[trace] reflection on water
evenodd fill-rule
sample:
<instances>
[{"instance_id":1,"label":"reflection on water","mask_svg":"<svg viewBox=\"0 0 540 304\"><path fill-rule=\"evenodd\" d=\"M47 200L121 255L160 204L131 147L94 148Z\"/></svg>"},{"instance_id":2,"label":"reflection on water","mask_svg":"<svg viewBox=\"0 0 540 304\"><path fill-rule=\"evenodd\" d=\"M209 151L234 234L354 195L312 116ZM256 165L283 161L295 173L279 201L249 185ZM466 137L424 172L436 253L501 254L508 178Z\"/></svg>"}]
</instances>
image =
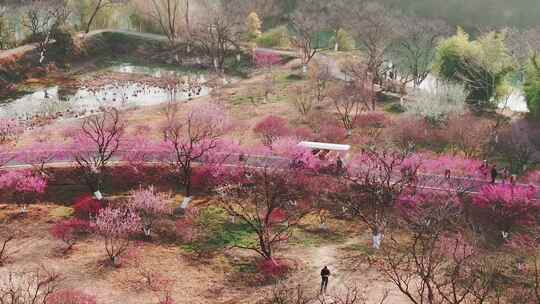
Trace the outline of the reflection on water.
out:
<instances>
[{"instance_id":1,"label":"reflection on water","mask_svg":"<svg viewBox=\"0 0 540 304\"><path fill-rule=\"evenodd\" d=\"M147 84L130 82L113 82L97 90L82 87L76 88L72 87L56 86L46 88L14 100L0 106L0 116L24 119L28 119L34 116L52 116L56 118L64 116L79 116L95 111L104 106L113 106L119 108L128 108L138 106L148 106L168 102L171 98L171 91L166 89L153 86ZM152 67L135 66L126 64L110 67L110 71L125 73L142 74L155 77L169 76L173 75L187 77L185 72ZM195 97L208 95L209 91L208 87L203 86L190 90L183 88L179 88L175 95L174 100L187 100ZM205 83L204 76L198 75L198 83Z\"/></svg>"}]
</instances>

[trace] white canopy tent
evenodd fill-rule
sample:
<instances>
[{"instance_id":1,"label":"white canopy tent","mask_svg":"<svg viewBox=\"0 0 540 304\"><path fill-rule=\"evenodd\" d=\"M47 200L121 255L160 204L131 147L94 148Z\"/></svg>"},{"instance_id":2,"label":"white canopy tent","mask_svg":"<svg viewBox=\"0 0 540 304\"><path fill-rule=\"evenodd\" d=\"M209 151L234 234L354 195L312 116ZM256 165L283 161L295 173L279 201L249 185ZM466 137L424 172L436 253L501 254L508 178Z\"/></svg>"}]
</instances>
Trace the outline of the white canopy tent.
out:
<instances>
[{"instance_id":1,"label":"white canopy tent","mask_svg":"<svg viewBox=\"0 0 540 304\"><path fill-rule=\"evenodd\" d=\"M333 151L348 152L352 146L348 145L336 144L325 143L315 142L303 141L298 144L298 145L302 147L307 148L314 150L316 149L319 150L328 150Z\"/></svg>"}]
</instances>

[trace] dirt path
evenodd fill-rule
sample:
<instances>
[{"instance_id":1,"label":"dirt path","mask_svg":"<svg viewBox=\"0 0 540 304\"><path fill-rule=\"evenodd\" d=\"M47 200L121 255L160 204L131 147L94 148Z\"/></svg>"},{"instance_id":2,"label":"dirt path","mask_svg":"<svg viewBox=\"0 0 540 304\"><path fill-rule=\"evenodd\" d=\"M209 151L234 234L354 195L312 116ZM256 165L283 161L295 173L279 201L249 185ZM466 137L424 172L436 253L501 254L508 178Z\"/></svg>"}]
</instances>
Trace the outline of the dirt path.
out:
<instances>
[{"instance_id":1,"label":"dirt path","mask_svg":"<svg viewBox=\"0 0 540 304\"><path fill-rule=\"evenodd\" d=\"M367 304L378 304L387 292L388 294L385 304L408 304L407 299L398 291L394 285L384 279L377 269L361 263L353 263L345 257L343 249L360 242L364 244L367 239L361 238L351 238L342 243L336 244L325 244L314 248L310 248L307 252L300 253L306 266L305 270L299 273L295 279L299 282L304 282L308 284L309 288L313 287L313 291L318 293L320 284L320 271L324 266L328 266L332 273L329 282L327 296L342 295L346 292L348 288L357 288L362 292Z\"/></svg>"}]
</instances>

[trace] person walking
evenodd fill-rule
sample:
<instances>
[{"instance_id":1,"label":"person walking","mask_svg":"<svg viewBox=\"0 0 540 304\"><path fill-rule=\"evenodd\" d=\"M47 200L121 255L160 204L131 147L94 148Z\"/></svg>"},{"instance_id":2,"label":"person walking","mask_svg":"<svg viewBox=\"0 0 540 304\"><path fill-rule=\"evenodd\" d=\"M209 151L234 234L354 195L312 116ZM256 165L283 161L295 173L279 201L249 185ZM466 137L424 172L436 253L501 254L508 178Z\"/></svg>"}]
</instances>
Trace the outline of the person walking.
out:
<instances>
[{"instance_id":1,"label":"person walking","mask_svg":"<svg viewBox=\"0 0 540 304\"><path fill-rule=\"evenodd\" d=\"M491 184L495 184L497 176L498 176L498 173L496 165L493 165L492 169L491 170Z\"/></svg>"},{"instance_id":2,"label":"person walking","mask_svg":"<svg viewBox=\"0 0 540 304\"><path fill-rule=\"evenodd\" d=\"M330 271L327 266L324 266L320 273L321 277L321 288L320 293L326 293L327 288L328 284L329 276L331 275Z\"/></svg>"}]
</instances>

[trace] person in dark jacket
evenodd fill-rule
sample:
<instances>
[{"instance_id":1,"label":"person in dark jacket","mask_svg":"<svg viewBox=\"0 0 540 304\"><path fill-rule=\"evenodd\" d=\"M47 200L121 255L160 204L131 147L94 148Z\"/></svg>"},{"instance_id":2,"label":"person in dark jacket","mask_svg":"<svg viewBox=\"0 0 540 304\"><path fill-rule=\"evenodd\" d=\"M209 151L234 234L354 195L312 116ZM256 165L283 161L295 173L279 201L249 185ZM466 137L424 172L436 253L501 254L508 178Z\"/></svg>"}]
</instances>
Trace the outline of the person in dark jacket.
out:
<instances>
[{"instance_id":1,"label":"person in dark jacket","mask_svg":"<svg viewBox=\"0 0 540 304\"><path fill-rule=\"evenodd\" d=\"M492 169L491 170L491 183L494 184L495 184L496 179L498 175L498 173L496 165L493 165Z\"/></svg>"},{"instance_id":2,"label":"person in dark jacket","mask_svg":"<svg viewBox=\"0 0 540 304\"><path fill-rule=\"evenodd\" d=\"M326 293L328 283L328 279L331 274L330 271L327 266L323 266L325 267L321 270L321 280L322 278L321 285L321 289L320 293Z\"/></svg>"}]
</instances>

